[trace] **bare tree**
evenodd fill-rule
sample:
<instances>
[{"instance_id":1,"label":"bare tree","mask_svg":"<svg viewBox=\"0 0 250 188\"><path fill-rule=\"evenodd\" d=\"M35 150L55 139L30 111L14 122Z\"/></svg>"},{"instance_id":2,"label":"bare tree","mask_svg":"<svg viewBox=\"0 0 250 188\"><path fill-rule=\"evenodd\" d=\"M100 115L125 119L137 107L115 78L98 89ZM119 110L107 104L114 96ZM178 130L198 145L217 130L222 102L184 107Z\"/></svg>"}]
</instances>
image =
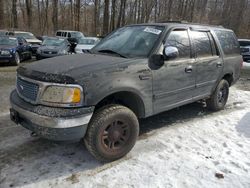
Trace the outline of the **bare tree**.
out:
<instances>
[{"instance_id":1,"label":"bare tree","mask_svg":"<svg viewBox=\"0 0 250 188\"><path fill-rule=\"evenodd\" d=\"M4 0L0 0L0 28L3 28L5 26L4 19Z\"/></svg>"},{"instance_id":2,"label":"bare tree","mask_svg":"<svg viewBox=\"0 0 250 188\"><path fill-rule=\"evenodd\" d=\"M52 20L53 26L53 30L55 33L58 29L58 0L54 0L52 1L53 15Z\"/></svg>"},{"instance_id":3,"label":"bare tree","mask_svg":"<svg viewBox=\"0 0 250 188\"><path fill-rule=\"evenodd\" d=\"M102 34L105 35L109 32L109 5L110 1L109 0L105 0L104 9L103 24L103 30Z\"/></svg>"}]
</instances>

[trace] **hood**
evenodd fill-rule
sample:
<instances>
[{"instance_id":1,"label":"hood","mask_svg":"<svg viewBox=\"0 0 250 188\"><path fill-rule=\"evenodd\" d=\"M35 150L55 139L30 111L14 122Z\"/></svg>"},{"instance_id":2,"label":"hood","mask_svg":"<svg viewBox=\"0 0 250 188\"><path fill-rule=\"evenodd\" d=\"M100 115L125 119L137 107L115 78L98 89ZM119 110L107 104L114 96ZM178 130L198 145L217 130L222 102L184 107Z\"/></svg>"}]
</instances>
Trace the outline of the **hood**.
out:
<instances>
[{"instance_id":1,"label":"hood","mask_svg":"<svg viewBox=\"0 0 250 188\"><path fill-rule=\"evenodd\" d=\"M16 48L16 46L14 45L0 45L0 49L9 49Z\"/></svg>"},{"instance_id":2,"label":"hood","mask_svg":"<svg viewBox=\"0 0 250 188\"><path fill-rule=\"evenodd\" d=\"M58 51L62 49L64 47L62 46L41 46L40 45L39 50L46 51Z\"/></svg>"},{"instance_id":3,"label":"hood","mask_svg":"<svg viewBox=\"0 0 250 188\"><path fill-rule=\"evenodd\" d=\"M23 66L17 70L19 74L27 77L43 81L54 82L52 81L59 82L69 83L70 82L64 81L71 77L74 80L78 80L83 77L87 77L91 74L99 73L98 71L108 70L112 67L126 66L126 63L132 62L134 60L129 59L111 56L106 55L92 54L76 54L74 55L69 55L56 57L42 60ZM58 74L60 78L61 77L67 77L67 79L61 79L63 80L58 79ZM71 79L70 84L73 82Z\"/></svg>"},{"instance_id":4,"label":"hood","mask_svg":"<svg viewBox=\"0 0 250 188\"><path fill-rule=\"evenodd\" d=\"M80 49L87 50L91 49L96 45L84 45L78 44L76 47L76 49Z\"/></svg>"}]
</instances>

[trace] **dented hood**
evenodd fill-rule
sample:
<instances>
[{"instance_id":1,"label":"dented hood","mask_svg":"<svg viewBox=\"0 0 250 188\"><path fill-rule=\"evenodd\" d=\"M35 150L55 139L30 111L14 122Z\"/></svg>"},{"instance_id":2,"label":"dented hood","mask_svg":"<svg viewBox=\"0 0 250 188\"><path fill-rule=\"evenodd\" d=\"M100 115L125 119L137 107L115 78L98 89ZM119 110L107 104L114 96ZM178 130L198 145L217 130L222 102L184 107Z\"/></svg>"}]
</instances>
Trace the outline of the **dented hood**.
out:
<instances>
[{"instance_id":1,"label":"dented hood","mask_svg":"<svg viewBox=\"0 0 250 188\"><path fill-rule=\"evenodd\" d=\"M80 76L84 76L100 71L109 69L116 66L118 67L126 62L132 61L129 59L117 57L107 55L91 54L75 54L77 55L58 56L60 57L51 58L39 61L20 67L17 71L19 75L27 77L38 80L51 82L74 83L74 80L78 80Z\"/></svg>"}]
</instances>

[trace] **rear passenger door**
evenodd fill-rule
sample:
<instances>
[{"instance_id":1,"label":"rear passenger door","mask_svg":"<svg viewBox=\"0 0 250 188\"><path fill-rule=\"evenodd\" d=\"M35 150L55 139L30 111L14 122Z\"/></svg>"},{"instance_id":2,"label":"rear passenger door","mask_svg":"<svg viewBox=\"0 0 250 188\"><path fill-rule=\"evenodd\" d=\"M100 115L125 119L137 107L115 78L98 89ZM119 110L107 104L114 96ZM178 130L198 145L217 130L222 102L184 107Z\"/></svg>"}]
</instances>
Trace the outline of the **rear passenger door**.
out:
<instances>
[{"instance_id":1,"label":"rear passenger door","mask_svg":"<svg viewBox=\"0 0 250 188\"><path fill-rule=\"evenodd\" d=\"M210 31L191 30L190 32L193 45L195 50L195 54L196 62L195 64L196 68L196 90L195 94L194 99L199 99L207 96L211 94L212 90L217 82L218 79L223 70L223 61L221 56L219 55L219 51L215 41L214 38L210 32Z\"/></svg>"}]
</instances>

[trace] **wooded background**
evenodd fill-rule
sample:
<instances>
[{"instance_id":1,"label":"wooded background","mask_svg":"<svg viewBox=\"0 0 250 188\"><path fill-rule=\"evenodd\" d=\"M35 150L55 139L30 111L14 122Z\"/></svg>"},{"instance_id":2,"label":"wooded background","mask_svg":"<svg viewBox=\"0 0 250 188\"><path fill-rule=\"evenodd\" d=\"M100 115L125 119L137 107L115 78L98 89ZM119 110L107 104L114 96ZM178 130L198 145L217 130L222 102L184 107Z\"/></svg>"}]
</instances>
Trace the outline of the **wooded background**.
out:
<instances>
[{"instance_id":1,"label":"wooded background","mask_svg":"<svg viewBox=\"0 0 250 188\"><path fill-rule=\"evenodd\" d=\"M191 22L217 25L221 25L227 28L233 29L238 36L242 38L250 38L250 0L0 0L0 29L7 29L16 28L20 30L30 31L37 35L53 35L56 30L60 29L77 30L81 31L88 36L104 35L117 28L128 24L154 22L162 22L170 20Z\"/></svg>"}]
</instances>

